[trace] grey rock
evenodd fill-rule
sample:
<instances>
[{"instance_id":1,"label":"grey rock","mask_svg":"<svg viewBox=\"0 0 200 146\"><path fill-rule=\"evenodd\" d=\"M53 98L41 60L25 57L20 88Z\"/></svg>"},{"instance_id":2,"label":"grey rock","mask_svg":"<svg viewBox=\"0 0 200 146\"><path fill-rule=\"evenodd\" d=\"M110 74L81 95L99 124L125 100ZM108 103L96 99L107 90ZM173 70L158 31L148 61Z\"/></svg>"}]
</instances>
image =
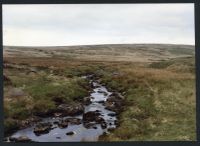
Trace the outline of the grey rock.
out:
<instances>
[{"instance_id":1,"label":"grey rock","mask_svg":"<svg viewBox=\"0 0 200 146\"><path fill-rule=\"evenodd\" d=\"M69 132L67 132L66 135L74 135L76 133L72 131Z\"/></svg>"}]
</instances>

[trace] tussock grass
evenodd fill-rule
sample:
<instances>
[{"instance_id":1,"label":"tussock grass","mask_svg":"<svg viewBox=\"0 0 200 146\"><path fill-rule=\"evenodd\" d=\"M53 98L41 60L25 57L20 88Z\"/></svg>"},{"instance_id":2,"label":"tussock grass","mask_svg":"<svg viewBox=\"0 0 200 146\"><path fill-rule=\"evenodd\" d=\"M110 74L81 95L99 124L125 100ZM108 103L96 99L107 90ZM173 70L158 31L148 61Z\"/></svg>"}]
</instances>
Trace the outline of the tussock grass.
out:
<instances>
[{"instance_id":1,"label":"tussock grass","mask_svg":"<svg viewBox=\"0 0 200 146\"><path fill-rule=\"evenodd\" d=\"M38 72L35 76L29 75L25 75L23 71L20 71L16 69L11 69L9 73L9 77L12 81L12 85L4 84L4 109L5 121L9 120L11 122L5 123L5 133L8 133L14 129L19 128L19 124L18 120L24 120L34 115L43 114L47 113L57 108L57 102L66 103L74 103L82 101L83 98L88 95L88 90L85 88L89 85L85 80L80 78L81 77L68 78L64 76L59 76L49 72L48 70L43 70ZM24 94L19 96L14 97L9 94L13 88L21 89Z\"/></svg>"},{"instance_id":2,"label":"tussock grass","mask_svg":"<svg viewBox=\"0 0 200 146\"><path fill-rule=\"evenodd\" d=\"M21 99L20 104L16 103L19 99L12 99L8 98L6 93L9 87L7 84L5 87L4 105L6 120L11 119L14 123L16 119L23 119L39 111L45 112L55 108L55 97L66 102L79 102L75 100L82 98L87 95L87 91L85 88L88 83L79 77L86 74L95 74L108 88L122 93L125 98L125 104L123 112L119 116L120 126L108 135L100 137L100 141L109 141L156 140L196 140L195 95L195 71L194 58L187 58L181 58L164 61L150 63L118 62L91 61L75 60L70 60L58 58L44 58L32 58L28 59L18 58L14 60L17 64L29 64L29 66L39 67L41 70L35 77L29 76L25 77L22 71L12 70L8 70L8 73L15 87L24 87L23 90L29 95L26 97L17 97ZM14 124L8 122L7 129L12 129ZM30 108L31 113L22 114ZM6 62L12 62L8 57ZM32 107L27 107L30 103ZM15 111L11 110L13 109L18 109Z\"/></svg>"},{"instance_id":3,"label":"tussock grass","mask_svg":"<svg viewBox=\"0 0 200 146\"><path fill-rule=\"evenodd\" d=\"M170 70L169 66L165 69L160 66L163 62L158 62L159 67L155 69L150 64L150 68L145 67L134 68L130 68L131 65L118 67L118 70L124 74L124 76L112 78L108 80L110 77L104 80L115 89L118 90L122 88L125 93L126 100L127 104L124 111L120 116L120 127L118 128L112 133L107 136L100 137L100 140L107 141L139 140L196 140L196 133L195 102L195 77L193 73L189 70L181 73L178 69L176 70ZM166 66L165 62L161 66ZM186 59L183 61L191 61Z\"/></svg>"}]
</instances>

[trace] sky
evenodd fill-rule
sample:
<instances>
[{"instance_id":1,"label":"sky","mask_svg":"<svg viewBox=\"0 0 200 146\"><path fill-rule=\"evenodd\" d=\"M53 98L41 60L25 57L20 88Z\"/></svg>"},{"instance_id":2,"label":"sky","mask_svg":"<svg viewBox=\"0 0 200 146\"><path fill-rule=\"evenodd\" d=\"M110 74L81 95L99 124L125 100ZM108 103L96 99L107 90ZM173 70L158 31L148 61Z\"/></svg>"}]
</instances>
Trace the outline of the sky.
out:
<instances>
[{"instance_id":1,"label":"sky","mask_svg":"<svg viewBox=\"0 0 200 146\"><path fill-rule=\"evenodd\" d=\"M20 46L61 46L82 45L105 44L119 44L150 43L173 44L189 44L194 45L194 4L74 4L56 5L50 4L48 5L3 5L3 45Z\"/></svg>"}]
</instances>

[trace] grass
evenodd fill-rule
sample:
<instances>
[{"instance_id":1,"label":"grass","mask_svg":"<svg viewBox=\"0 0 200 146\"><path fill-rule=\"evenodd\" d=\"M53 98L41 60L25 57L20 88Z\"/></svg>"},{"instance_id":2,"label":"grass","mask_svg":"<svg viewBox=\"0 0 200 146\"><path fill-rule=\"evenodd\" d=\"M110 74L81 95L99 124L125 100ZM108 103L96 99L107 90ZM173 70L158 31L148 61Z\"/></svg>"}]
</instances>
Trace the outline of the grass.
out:
<instances>
[{"instance_id":1,"label":"grass","mask_svg":"<svg viewBox=\"0 0 200 146\"><path fill-rule=\"evenodd\" d=\"M52 79L48 78L45 76L41 76L36 79L31 81L27 79L28 81L24 82L24 80L21 85L20 85L17 80L17 83L15 83L16 87L25 86L24 90L29 96L32 100L29 101L31 102L27 102L22 97L18 99L16 101L10 102L10 110L6 110L11 112L11 115L14 115L19 118L27 117L27 116L36 112L44 112L44 113L48 111L56 108L56 100L62 100L63 103L66 103L75 102L75 98L76 99L82 100L83 98L84 97L88 95L88 91L83 87L85 86L86 88L87 84L88 83L84 81L80 81L84 79L67 79L67 81L60 81L56 82ZM33 106L31 110L32 112L29 114L29 112L26 112L27 108L26 107L27 104L32 104ZM17 113L21 113L22 115L17 115ZM23 114L25 111L25 115ZM29 97L25 98L26 99Z\"/></svg>"},{"instance_id":2,"label":"grass","mask_svg":"<svg viewBox=\"0 0 200 146\"><path fill-rule=\"evenodd\" d=\"M149 63L120 62L86 61L76 60L72 61L65 59L63 60L59 58L55 61L55 58L51 59L33 58L27 59L21 58L16 58L12 61L7 57L7 61L14 62L18 64L30 64L29 66L39 67L41 69L36 76L24 76L24 71L20 71L15 69L4 70L9 76L15 87L23 87L23 91L27 93L27 95L23 97L19 97L15 99L11 99L7 96L7 92L9 85L4 85L5 94L4 98L5 120L11 121L10 123L6 123L6 129L14 129L16 120L24 119L38 112L46 112L55 108L57 99L67 103L77 102L88 94L87 89L88 84L85 80L80 78L80 76L93 73L110 89L121 92L125 97L125 106L123 111L119 116L120 126L108 135L100 137L100 141L107 141L158 140L196 140L195 95L195 73L194 57L185 57L164 61ZM54 69L49 69L52 65Z\"/></svg>"},{"instance_id":3,"label":"grass","mask_svg":"<svg viewBox=\"0 0 200 146\"><path fill-rule=\"evenodd\" d=\"M9 71L9 77L12 81L12 85L10 85L5 82L4 87L4 109L5 121L10 121L5 123L5 133L8 133L14 129L19 128L20 126L18 120L24 120L34 115L43 114L47 113L57 108L57 102L66 103L76 103L82 101L84 97L88 96L88 83L83 79L77 76L73 78L68 78L64 76L60 76L53 74L51 74L48 70L44 70L40 71L34 76L30 75L25 75L23 71L16 69L11 69L3 71L5 72ZM14 88L21 89L26 94L14 97L10 97L9 92Z\"/></svg>"},{"instance_id":4,"label":"grass","mask_svg":"<svg viewBox=\"0 0 200 146\"><path fill-rule=\"evenodd\" d=\"M189 70L186 72L179 73L181 72L178 70L170 70L170 66L177 62L170 63L162 61L158 63L152 63L149 68L141 67L133 69L129 66L118 66L118 70L122 72L124 76L116 78L111 78L109 77L104 80L106 82L113 88L117 90L121 90L126 93L125 95L127 104L124 111L120 116L120 126L112 133L107 136L102 136L99 140L106 141L141 140L196 140L195 113L195 79L193 71ZM186 62L192 60L185 58L184 61ZM190 65L188 62L188 68ZM157 66L155 69L155 65Z\"/></svg>"}]
</instances>

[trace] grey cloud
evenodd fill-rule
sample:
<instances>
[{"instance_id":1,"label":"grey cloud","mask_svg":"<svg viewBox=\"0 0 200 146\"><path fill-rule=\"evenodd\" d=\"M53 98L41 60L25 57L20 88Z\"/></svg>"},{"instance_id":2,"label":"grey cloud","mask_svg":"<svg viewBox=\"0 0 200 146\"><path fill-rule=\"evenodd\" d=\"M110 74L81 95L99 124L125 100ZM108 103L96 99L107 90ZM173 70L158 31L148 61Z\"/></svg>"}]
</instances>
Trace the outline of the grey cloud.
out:
<instances>
[{"instance_id":1,"label":"grey cloud","mask_svg":"<svg viewBox=\"0 0 200 146\"><path fill-rule=\"evenodd\" d=\"M5 36L3 39L4 44L17 45L71 45L88 44L111 43L166 43L181 43L194 44L194 4L148 4L144 5L140 4L114 4L100 4L98 5L3 5L3 28ZM13 33L17 33L19 34L15 41L10 39L15 38ZM32 41L27 39L27 35L31 35ZM20 43L16 40L20 38ZM45 37L51 34L51 37ZM173 37L173 40L168 39Z\"/></svg>"}]
</instances>

